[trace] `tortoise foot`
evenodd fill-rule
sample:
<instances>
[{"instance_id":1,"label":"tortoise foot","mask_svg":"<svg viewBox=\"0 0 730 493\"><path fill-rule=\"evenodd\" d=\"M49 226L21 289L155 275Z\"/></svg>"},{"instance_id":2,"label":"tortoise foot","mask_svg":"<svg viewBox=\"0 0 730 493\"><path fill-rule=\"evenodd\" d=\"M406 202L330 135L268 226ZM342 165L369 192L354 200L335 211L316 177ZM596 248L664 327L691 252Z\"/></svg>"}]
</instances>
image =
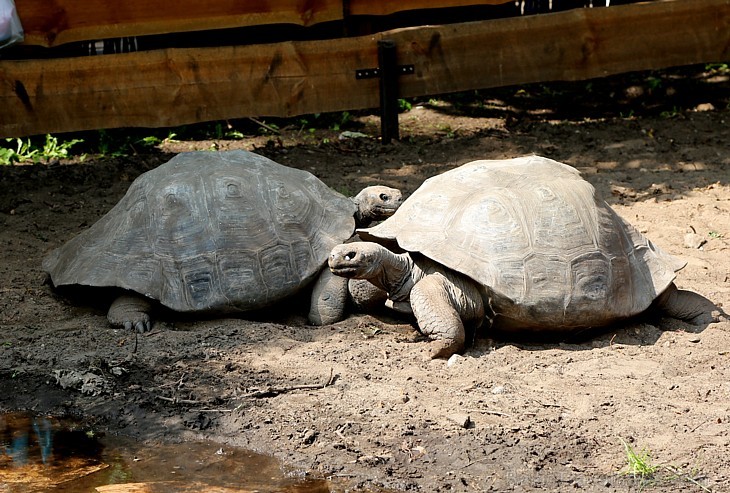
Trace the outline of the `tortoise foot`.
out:
<instances>
[{"instance_id":1,"label":"tortoise foot","mask_svg":"<svg viewBox=\"0 0 730 493\"><path fill-rule=\"evenodd\" d=\"M121 327L127 330L134 330L139 333L147 332L151 330L151 319L149 313L151 311L152 305L150 301L140 296L130 295L122 295L117 298L110 307L107 316L109 323L115 327Z\"/></svg>"},{"instance_id":2,"label":"tortoise foot","mask_svg":"<svg viewBox=\"0 0 730 493\"><path fill-rule=\"evenodd\" d=\"M431 342L431 348L430 355L431 359L438 359L442 358L446 359L454 354L459 353L465 348L463 342L452 340L447 340L441 339Z\"/></svg>"}]
</instances>

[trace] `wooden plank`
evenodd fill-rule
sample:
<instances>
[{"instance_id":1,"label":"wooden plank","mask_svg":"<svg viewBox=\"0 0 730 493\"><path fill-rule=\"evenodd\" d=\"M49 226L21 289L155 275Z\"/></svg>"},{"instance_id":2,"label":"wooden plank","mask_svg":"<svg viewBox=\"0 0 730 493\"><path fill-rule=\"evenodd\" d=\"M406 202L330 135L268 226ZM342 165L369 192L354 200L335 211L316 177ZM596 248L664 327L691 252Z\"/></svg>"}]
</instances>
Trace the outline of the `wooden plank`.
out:
<instances>
[{"instance_id":1,"label":"wooden plank","mask_svg":"<svg viewBox=\"0 0 730 493\"><path fill-rule=\"evenodd\" d=\"M376 46L370 39L352 39L199 49L174 49L67 59L0 61L0 107L7 109L0 113L0 136L128 126L171 126L202 121L233 118L249 115L289 116L349 107L355 108L370 107L378 105L378 80L355 80L355 69L378 66Z\"/></svg>"},{"instance_id":2,"label":"wooden plank","mask_svg":"<svg viewBox=\"0 0 730 493\"><path fill-rule=\"evenodd\" d=\"M323 22L342 19L342 0L273 0L263 1L219 0L212 2L203 2L199 0L162 0L151 3L144 0L56 0L50 3L45 0L17 0L15 4L25 32L25 44L47 46L54 46L70 42L177 32L197 31L279 23L307 26Z\"/></svg>"},{"instance_id":3,"label":"wooden plank","mask_svg":"<svg viewBox=\"0 0 730 493\"><path fill-rule=\"evenodd\" d=\"M176 49L69 59L0 62L0 137L126 126L170 126L202 121L252 116L283 116L374 107L378 105L378 80L355 80L355 69L377 67L377 40L386 38L397 41L399 64L415 64L415 74L400 77L402 98L549 80L578 80L616 73L730 59L730 0L673 0L461 24L401 29L372 36L342 39L203 49Z\"/></svg>"},{"instance_id":4,"label":"wooden plank","mask_svg":"<svg viewBox=\"0 0 730 493\"><path fill-rule=\"evenodd\" d=\"M730 0L668 0L604 8L577 9L564 12L496 20L485 22L401 30L388 36L396 41L399 47L399 63L415 64L417 77L403 77L401 83L401 97L408 97L545 81L574 81L639 70L647 70L707 62L722 62L730 59Z\"/></svg>"},{"instance_id":5,"label":"wooden plank","mask_svg":"<svg viewBox=\"0 0 730 493\"><path fill-rule=\"evenodd\" d=\"M289 24L309 26L319 23L343 19L343 0L272 0L264 1L218 0L214 2L202 2L198 0L160 0L152 4L143 0L56 0L50 3L45 0L17 0L16 5L25 33L24 44L50 47L70 42L178 32L185 32L273 24ZM508 3L514 0L441 0L437 2L426 0L350 0L350 15L384 15L407 10Z\"/></svg>"}]
</instances>

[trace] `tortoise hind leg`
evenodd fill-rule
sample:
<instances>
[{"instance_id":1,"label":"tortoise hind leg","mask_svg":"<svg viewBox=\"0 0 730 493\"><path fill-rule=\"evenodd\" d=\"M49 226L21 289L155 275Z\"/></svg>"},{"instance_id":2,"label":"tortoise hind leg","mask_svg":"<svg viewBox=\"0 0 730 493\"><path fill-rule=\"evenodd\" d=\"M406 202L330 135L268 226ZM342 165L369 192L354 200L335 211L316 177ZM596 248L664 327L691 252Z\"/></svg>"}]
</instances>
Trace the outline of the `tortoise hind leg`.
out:
<instances>
[{"instance_id":1,"label":"tortoise hind leg","mask_svg":"<svg viewBox=\"0 0 730 493\"><path fill-rule=\"evenodd\" d=\"M141 295L126 293L116 298L111 305L107 314L107 318L110 324L115 327L122 327L128 330L135 330L140 333L148 332L151 328L151 323L150 314L152 307L152 302Z\"/></svg>"},{"instance_id":2,"label":"tortoise hind leg","mask_svg":"<svg viewBox=\"0 0 730 493\"><path fill-rule=\"evenodd\" d=\"M464 350L466 334L464 324L472 323L478 327L482 323L484 316L484 308L480 293L475 286L460 279L452 279L440 273L428 275L415 284L410 294L410 304L421 332L432 339L431 358L447 358Z\"/></svg>"},{"instance_id":3,"label":"tortoise hind leg","mask_svg":"<svg viewBox=\"0 0 730 493\"><path fill-rule=\"evenodd\" d=\"M699 294L691 291L678 289L673 283L656 299L656 306L662 310L668 315L695 325L705 325L719 321L719 316L724 312L711 302L711 301Z\"/></svg>"}]
</instances>

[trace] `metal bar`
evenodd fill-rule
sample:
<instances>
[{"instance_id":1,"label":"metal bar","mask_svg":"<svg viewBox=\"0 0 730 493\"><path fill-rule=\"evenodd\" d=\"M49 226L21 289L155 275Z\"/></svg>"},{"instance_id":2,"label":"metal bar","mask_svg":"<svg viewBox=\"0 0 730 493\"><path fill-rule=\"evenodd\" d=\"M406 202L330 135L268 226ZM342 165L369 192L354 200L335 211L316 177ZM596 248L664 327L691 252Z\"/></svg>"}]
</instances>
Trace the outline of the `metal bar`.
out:
<instances>
[{"instance_id":1,"label":"metal bar","mask_svg":"<svg viewBox=\"0 0 730 493\"><path fill-rule=\"evenodd\" d=\"M380 99L381 121L381 140L382 144L389 144L392 139L399 139L398 114L398 69L396 55L396 43L392 40L380 40L378 43L378 60L380 72Z\"/></svg>"}]
</instances>

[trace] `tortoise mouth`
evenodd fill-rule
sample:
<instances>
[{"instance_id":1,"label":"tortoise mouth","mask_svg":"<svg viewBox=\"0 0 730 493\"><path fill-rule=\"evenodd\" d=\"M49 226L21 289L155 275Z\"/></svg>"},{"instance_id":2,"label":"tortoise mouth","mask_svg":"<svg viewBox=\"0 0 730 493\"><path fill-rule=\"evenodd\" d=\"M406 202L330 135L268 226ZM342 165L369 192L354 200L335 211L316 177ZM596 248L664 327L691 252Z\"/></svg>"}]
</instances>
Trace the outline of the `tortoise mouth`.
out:
<instances>
[{"instance_id":1,"label":"tortoise mouth","mask_svg":"<svg viewBox=\"0 0 730 493\"><path fill-rule=\"evenodd\" d=\"M399 206L391 206L379 205L381 206L377 206L373 207L373 210L380 215L384 216L388 216L388 217L392 215L397 211L398 207Z\"/></svg>"},{"instance_id":2,"label":"tortoise mouth","mask_svg":"<svg viewBox=\"0 0 730 493\"><path fill-rule=\"evenodd\" d=\"M330 269L333 274L343 277L352 278L356 276L358 272L356 268L352 267L344 266L331 266Z\"/></svg>"}]
</instances>

